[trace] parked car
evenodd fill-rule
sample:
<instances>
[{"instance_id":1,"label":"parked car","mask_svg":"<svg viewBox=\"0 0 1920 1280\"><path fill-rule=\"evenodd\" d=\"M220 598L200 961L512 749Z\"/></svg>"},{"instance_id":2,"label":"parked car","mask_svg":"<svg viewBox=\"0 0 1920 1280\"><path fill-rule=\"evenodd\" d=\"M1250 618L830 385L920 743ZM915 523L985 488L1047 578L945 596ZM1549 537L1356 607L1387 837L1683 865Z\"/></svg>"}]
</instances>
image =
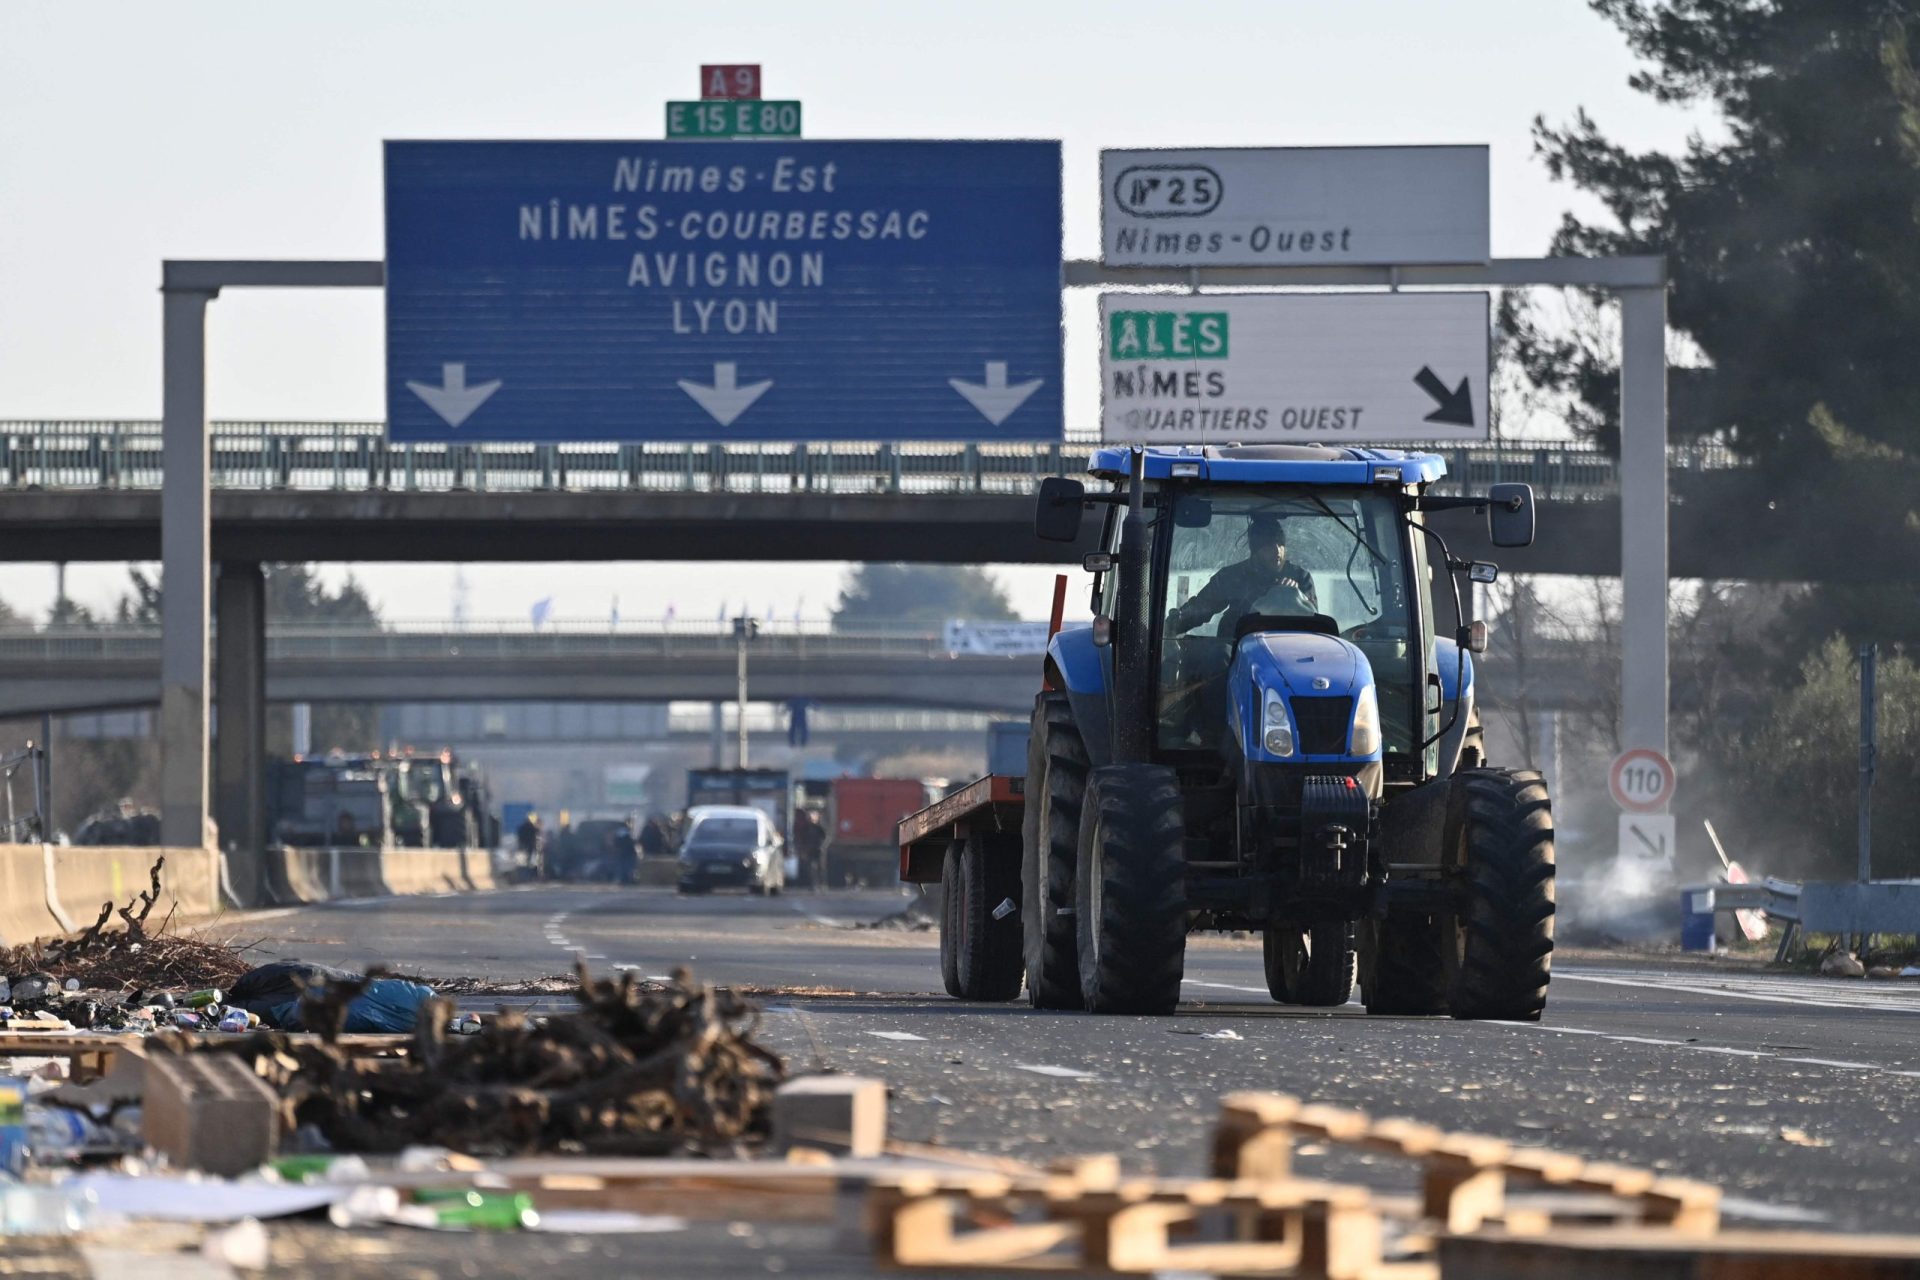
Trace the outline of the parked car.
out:
<instances>
[{"instance_id":1,"label":"parked car","mask_svg":"<svg viewBox=\"0 0 1920 1280\"><path fill-rule=\"evenodd\" d=\"M785 869L780 835L764 811L744 806L698 806L688 813L688 828L679 850L679 892L701 894L718 887L744 887L756 894L779 894L785 886Z\"/></svg>"}]
</instances>

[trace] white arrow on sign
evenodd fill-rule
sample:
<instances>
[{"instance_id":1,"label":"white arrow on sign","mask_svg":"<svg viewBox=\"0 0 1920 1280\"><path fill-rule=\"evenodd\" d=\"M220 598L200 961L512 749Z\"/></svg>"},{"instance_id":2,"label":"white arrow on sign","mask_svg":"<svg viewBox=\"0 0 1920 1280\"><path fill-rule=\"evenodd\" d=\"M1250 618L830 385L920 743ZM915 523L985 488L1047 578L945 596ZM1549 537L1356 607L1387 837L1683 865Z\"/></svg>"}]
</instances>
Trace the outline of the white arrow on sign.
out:
<instances>
[{"instance_id":1,"label":"white arrow on sign","mask_svg":"<svg viewBox=\"0 0 1920 1280\"><path fill-rule=\"evenodd\" d=\"M976 384L957 379L949 379L949 384L997 428L1026 401L1042 384L1042 378L1010 385L1007 380L1007 363L1003 361L988 361L985 365L985 384Z\"/></svg>"},{"instance_id":2,"label":"white arrow on sign","mask_svg":"<svg viewBox=\"0 0 1920 1280\"><path fill-rule=\"evenodd\" d=\"M678 380L678 386L691 397L723 427L730 425L773 385L771 379L742 385L737 383L737 365L732 362L716 362L713 367L713 384L709 386L685 379Z\"/></svg>"},{"instance_id":3,"label":"white arrow on sign","mask_svg":"<svg viewBox=\"0 0 1920 1280\"><path fill-rule=\"evenodd\" d=\"M409 381L405 384L452 428L458 428L503 384L499 379L470 386L466 384L465 363L444 363L443 367L443 384L438 387L418 381Z\"/></svg>"},{"instance_id":4,"label":"white arrow on sign","mask_svg":"<svg viewBox=\"0 0 1920 1280\"><path fill-rule=\"evenodd\" d=\"M1669 814L1628 813L1619 816L1618 855L1625 861L1650 861L1670 864L1673 858L1675 839L1675 818Z\"/></svg>"}]
</instances>

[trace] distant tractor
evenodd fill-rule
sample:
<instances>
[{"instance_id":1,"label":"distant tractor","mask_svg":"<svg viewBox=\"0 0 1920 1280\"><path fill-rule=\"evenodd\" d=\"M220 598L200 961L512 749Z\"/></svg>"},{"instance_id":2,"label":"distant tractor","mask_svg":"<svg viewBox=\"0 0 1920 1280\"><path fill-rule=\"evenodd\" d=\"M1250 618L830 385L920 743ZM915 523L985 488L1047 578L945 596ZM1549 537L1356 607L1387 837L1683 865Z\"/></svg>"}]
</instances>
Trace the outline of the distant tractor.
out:
<instances>
[{"instance_id":1,"label":"distant tractor","mask_svg":"<svg viewBox=\"0 0 1920 1280\"><path fill-rule=\"evenodd\" d=\"M1425 517L1451 508L1485 509L1494 546L1530 545L1536 516L1529 486L1497 483L1482 497L1430 495L1445 466L1439 456L1349 448L1279 446L1100 449L1089 464L1097 492L1070 478L1044 482L1035 527L1042 539L1075 541L1087 508L1105 508L1100 550L1090 555L1094 619L1053 636L1031 724L1025 778L991 776L901 823L903 878L944 882L943 966L949 991L960 998L1009 1000L1024 986L1036 1008L1166 1014L1179 1002L1187 933L1199 929L1260 932L1269 992L1282 1003L1327 1007L1348 1002L1357 978L1369 1013L1446 1014L1465 1019L1537 1020L1546 1002L1554 929L1554 844L1549 797L1540 774L1487 766L1469 654L1485 649L1484 625L1464 623L1455 574L1491 583L1496 566L1454 559ZM1452 598L1443 627L1435 594Z\"/></svg>"}]
</instances>

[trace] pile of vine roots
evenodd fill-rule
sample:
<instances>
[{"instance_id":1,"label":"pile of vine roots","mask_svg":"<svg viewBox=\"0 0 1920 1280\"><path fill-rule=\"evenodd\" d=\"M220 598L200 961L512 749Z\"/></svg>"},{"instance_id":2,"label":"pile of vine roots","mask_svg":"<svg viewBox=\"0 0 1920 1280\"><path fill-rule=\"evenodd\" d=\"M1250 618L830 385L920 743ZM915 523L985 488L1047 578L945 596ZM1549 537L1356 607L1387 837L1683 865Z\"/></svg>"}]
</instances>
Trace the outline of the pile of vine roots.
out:
<instances>
[{"instance_id":1,"label":"pile of vine roots","mask_svg":"<svg viewBox=\"0 0 1920 1280\"><path fill-rule=\"evenodd\" d=\"M174 933L170 913L157 924L150 924L150 915L161 894L162 854L150 868L151 886L117 908L113 902L101 903L98 920L71 939L45 939L0 950L0 973L12 978L38 973L52 978L55 991L70 978L86 991L147 992L185 990L228 985L252 967L239 949L224 942ZM123 923L121 928L108 927L116 914Z\"/></svg>"},{"instance_id":2,"label":"pile of vine roots","mask_svg":"<svg viewBox=\"0 0 1920 1280\"><path fill-rule=\"evenodd\" d=\"M400 1057L366 1057L334 1039L348 1003L365 984L336 982L302 997L301 1022L322 1034L318 1041L269 1031L220 1045L170 1032L156 1038L156 1049L241 1054L281 1096L285 1126L312 1126L336 1151L391 1152L413 1145L434 1145L479 1155L571 1152L613 1155L734 1154L763 1142L770 1130L773 1092L786 1076L781 1059L753 1041L759 1012L738 995L700 983L682 968L670 983L641 985L629 973L616 982L593 979L583 964L577 970L579 1011L535 1019L504 1009L472 1035L448 1034L451 1003L437 998L424 1005L407 1052Z\"/></svg>"}]
</instances>

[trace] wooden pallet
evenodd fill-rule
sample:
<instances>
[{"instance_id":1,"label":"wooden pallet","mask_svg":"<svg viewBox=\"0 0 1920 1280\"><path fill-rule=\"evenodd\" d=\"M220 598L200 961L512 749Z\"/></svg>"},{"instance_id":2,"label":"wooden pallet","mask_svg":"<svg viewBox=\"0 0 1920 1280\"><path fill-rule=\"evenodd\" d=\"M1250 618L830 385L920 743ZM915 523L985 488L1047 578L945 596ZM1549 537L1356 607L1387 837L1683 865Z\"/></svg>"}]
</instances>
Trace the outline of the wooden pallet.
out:
<instances>
[{"instance_id":1,"label":"wooden pallet","mask_svg":"<svg viewBox=\"0 0 1920 1280\"><path fill-rule=\"evenodd\" d=\"M1239 1093L1225 1098L1212 1150L1212 1177L1200 1179L1121 1179L1111 1156L1036 1178L925 1172L875 1179L867 1202L877 1258L896 1267L1147 1273L1173 1269L1222 1275L1285 1275L1307 1280L1577 1280L1625 1274L1686 1280L1878 1280L1920 1276L1920 1238L1721 1231L1718 1187L1558 1152L1514 1147L1502 1139L1448 1132L1413 1120L1383 1119L1275 1094ZM1300 1142L1335 1144L1409 1160L1418 1168L1419 1194L1405 1199L1294 1175L1293 1157Z\"/></svg>"},{"instance_id":2,"label":"wooden pallet","mask_svg":"<svg viewBox=\"0 0 1920 1280\"><path fill-rule=\"evenodd\" d=\"M71 1065L70 1079L79 1084L103 1077L112 1069L116 1055L143 1056L150 1034L28 1030L0 1032L0 1060L16 1057L45 1057L66 1059ZM413 1037L400 1034L356 1033L341 1035L335 1042L353 1057L370 1057L407 1050ZM191 1033L197 1038L212 1040L236 1039L258 1033L252 1030L238 1033L206 1032ZM312 1033L287 1033L290 1040L317 1039Z\"/></svg>"}]
</instances>

